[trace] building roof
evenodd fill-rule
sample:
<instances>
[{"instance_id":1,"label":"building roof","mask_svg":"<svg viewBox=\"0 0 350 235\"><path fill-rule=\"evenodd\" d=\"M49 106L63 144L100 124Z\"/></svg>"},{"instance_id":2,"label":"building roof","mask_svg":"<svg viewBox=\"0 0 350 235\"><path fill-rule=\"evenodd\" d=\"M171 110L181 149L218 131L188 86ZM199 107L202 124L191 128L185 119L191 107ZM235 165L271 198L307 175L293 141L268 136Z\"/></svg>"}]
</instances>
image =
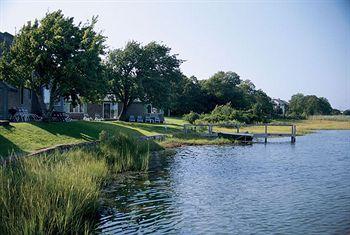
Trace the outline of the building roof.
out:
<instances>
[{"instance_id":1,"label":"building roof","mask_svg":"<svg viewBox=\"0 0 350 235\"><path fill-rule=\"evenodd\" d=\"M278 98L276 99L272 99L272 101L277 105L281 105L279 106L283 105L287 105L290 104L286 101L282 100Z\"/></svg>"},{"instance_id":2,"label":"building roof","mask_svg":"<svg viewBox=\"0 0 350 235\"><path fill-rule=\"evenodd\" d=\"M18 89L11 85L6 82L2 81L0 81L0 86L6 87L8 90L13 91L18 91Z\"/></svg>"}]
</instances>

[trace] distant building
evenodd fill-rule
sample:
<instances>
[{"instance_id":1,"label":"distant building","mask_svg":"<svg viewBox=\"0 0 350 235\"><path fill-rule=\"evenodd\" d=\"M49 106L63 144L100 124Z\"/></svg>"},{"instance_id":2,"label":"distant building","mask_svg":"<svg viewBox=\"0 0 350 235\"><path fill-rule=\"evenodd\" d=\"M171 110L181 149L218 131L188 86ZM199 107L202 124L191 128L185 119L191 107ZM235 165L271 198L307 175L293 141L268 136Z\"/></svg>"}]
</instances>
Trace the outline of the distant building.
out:
<instances>
[{"instance_id":1,"label":"distant building","mask_svg":"<svg viewBox=\"0 0 350 235\"><path fill-rule=\"evenodd\" d=\"M14 108L20 108L18 107L24 108L31 112L38 106L35 102L35 98L32 91L23 87L15 87L3 81L0 81L0 119L8 119L10 115L9 114L9 109ZM0 31L0 43L6 42L5 43L6 46L11 46L14 36L6 32L2 33ZM2 55L2 51L0 47L0 58Z\"/></svg>"},{"instance_id":2,"label":"distant building","mask_svg":"<svg viewBox=\"0 0 350 235\"><path fill-rule=\"evenodd\" d=\"M286 101L282 100L278 98L279 99L274 99L272 100L273 102L275 112L278 114L285 116L289 103Z\"/></svg>"}]
</instances>

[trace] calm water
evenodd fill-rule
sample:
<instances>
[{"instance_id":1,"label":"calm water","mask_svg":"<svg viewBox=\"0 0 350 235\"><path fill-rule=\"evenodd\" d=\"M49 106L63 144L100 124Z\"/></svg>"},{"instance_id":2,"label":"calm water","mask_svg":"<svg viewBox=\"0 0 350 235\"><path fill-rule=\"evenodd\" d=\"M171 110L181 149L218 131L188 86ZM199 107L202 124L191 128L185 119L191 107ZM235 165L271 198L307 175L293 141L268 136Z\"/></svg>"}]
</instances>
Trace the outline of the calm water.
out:
<instances>
[{"instance_id":1,"label":"calm water","mask_svg":"<svg viewBox=\"0 0 350 235\"><path fill-rule=\"evenodd\" d=\"M126 176L107 189L106 205L100 222L99 231L106 234L135 234L157 233L162 234L265 234L349 234L350 230L350 131L324 131L298 138L296 145L291 145L288 140L279 139L277 143L255 144L251 146L227 146L189 147L179 148L175 157L154 157L149 174Z\"/></svg>"}]
</instances>

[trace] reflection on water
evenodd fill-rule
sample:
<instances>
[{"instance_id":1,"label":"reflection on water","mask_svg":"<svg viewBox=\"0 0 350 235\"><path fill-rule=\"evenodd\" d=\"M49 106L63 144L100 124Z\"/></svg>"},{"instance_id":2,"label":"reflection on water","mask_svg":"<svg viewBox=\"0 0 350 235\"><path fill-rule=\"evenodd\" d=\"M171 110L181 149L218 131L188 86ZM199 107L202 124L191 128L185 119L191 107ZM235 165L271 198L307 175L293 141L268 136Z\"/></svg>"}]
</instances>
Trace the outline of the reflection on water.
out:
<instances>
[{"instance_id":1,"label":"reflection on water","mask_svg":"<svg viewBox=\"0 0 350 235\"><path fill-rule=\"evenodd\" d=\"M149 172L145 174L133 174L125 175L106 189L105 208L102 213L98 231L105 234L152 233L211 234L215 233L252 234L280 233L285 234L346 234L350 232L350 131L325 131L297 138L297 145L292 145L287 141L279 140L267 145L257 144L246 146L204 146L179 148L175 157L153 157Z\"/></svg>"}]
</instances>

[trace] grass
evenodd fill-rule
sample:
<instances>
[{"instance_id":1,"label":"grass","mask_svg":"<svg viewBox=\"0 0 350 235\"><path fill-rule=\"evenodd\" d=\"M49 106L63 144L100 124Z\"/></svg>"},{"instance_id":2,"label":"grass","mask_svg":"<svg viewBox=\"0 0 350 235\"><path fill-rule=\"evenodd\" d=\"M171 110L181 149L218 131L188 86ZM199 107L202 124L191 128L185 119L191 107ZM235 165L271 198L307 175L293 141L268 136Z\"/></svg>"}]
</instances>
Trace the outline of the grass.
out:
<instances>
[{"instance_id":1,"label":"grass","mask_svg":"<svg viewBox=\"0 0 350 235\"><path fill-rule=\"evenodd\" d=\"M182 127L179 123L181 123L181 121L177 119L169 119L169 123L165 124L152 124L138 123L116 122L97 122L75 121L67 123L11 123L11 127L0 127L0 156L7 156L13 151L19 153L30 153L37 150L56 145L63 144L76 143L90 141L98 139L99 133L103 130L113 133L123 133L135 136L162 134L171 135L180 131Z\"/></svg>"},{"instance_id":2,"label":"grass","mask_svg":"<svg viewBox=\"0 0 350 235\"><path fill-rule=\"evenodd\" d=\"M103 183L116 173L131 170L140 171L148 169L149 150L147 144L125 135L109 136L101 139L101 145L96 147L74 149L64 153L56 153L34 157L20 158L5 165L0 165L0 234L90 234L94 229L97 213L100 205L99 200Z\"/></svg>"},{"instance_id":3,"label":"grass","mask_svg":"<svg viewBox=\"0 0 350 235\"><path fill-rule=\"evenodd\" d=\"M312 120L322 120L339 121L350 121L350 116L344 115L313 115L315 116L311 116L307 119Z\"/></svg>"},{"instance_id":4,"label":"grass","mask_svg":"<svg viewBox=\"0 0 350 235\"><path fill-rule=\"evenodd\" d=\"M96 122L76 121L68 123L12 123L10 128L0 127L0 156L7 156L13 151L19 153L29 153L44 148L60 144L76 143L94 140L98 139L98 134L103 130L115 133L125 133L136 137L146 135L166 134L168 137L166 141L158 143L156 147L172 147L185 145L214 144L222 144L227 141L205 138L197 135L187 136L181 136L183 126L186 122L180 118L167 118L165 124L133 123L115 121L113 122ZM288 121L283 120L283 122L293 123L297 125L297 134L300 135L319 130L350 129L350 120L343 120L343 116L337 116L337 118L330 116L326 118L323 116L305 120ZM269 127L268 132L275 133L290 132L290 127ZM254 127L252 128L241 128L241 132L247 131L254 133L264 132L264 127ZM214 128L214 131L235 131L232 129L219 128L221 129Z\"/></svg>"},{"instance_id":5,"label":"grass","mask_svg":"<svg viewBox=\"0 0 350 235\"><path fill-rule=\"evenodd\" d=\"M344 120L340 119L340 120L335 119L331 120L321 119L308 119L306 120L284 120L281 122L288 124L295 124L297 128L297 135L304 135L319 130L350 130L350 120ZM268 133L291 133L291 127L283 126L268 126ZM259 133L264 133L265 131L264 126L254 126L250 127L240 128L240 132ZM214 128L214 131L218 131L231 132L236 131L236 129L230 128ZM273 123L277 123L280 121L273 121Z\"/></svg>"}]
</instances>

